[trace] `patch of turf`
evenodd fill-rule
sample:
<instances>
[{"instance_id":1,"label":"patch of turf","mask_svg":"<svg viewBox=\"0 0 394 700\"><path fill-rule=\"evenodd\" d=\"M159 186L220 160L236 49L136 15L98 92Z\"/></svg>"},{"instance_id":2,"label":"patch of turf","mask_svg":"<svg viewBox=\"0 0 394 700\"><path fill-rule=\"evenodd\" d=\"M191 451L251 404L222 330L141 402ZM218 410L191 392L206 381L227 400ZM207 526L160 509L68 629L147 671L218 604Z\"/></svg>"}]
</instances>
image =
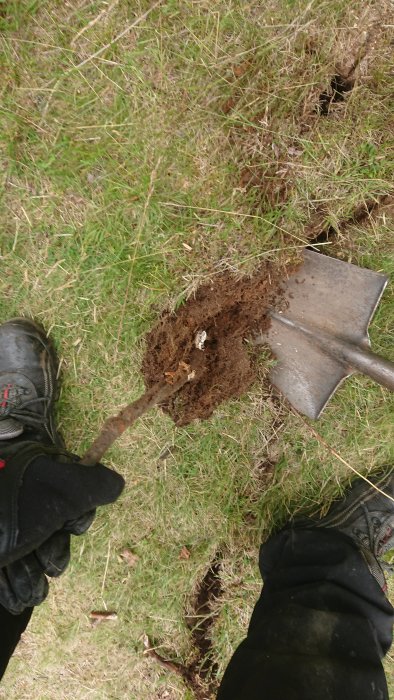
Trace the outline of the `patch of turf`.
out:
<instances>
[{"instance_id":1,"label":"patch of turf","mask_svg":"<svg viewBox=\"0 0 394 700\"><path fill-rule=\"evenodd\" d=\"M364 201L380 202L392 192L392 122L390 75L389 3L336 1L311 5L304 0L247 4L167 1L117 42L117 35L150 7L145 0L134 5L97 2L66 3L1 3L2 96L0 146L2 155L0 320L20 313L37 317L52 333L60 354L63 386L59 407L60 423L70 449L83 454L105 417L138 395L143 388L140 372L145 334L165 307L177 308L199 284L221 270L252 272L262 259L294 258L311 230L333 227L327 250L338 257L392 275L392 205L387 201L361 222L342 225ZM74 541L72 563L66 575L52 584L48 601L38 609L2 683L0 698L93 698L184 699L189 696L180 678L143 655L143 634L148 634L167 658L188 664L194 655L185 613L217 550L223 551L222 592L212 630L213 656L220 677L233 650L242 637L261 587L256 563L259 541L293 513L327 506L353 476L313 435L305 423L257 383L241 400L221 405L210 420L178 430L159 410L148 414L110 452L107 462L124 473L128 486L119 504L100 512L88 536ZM346 380L314 428L351 465L367 474L393 459L392 400L388 392L359 375ZM389 358L391 354L392 285L385 293L371 326L372 347ZM345 71L358 58L354 87L323 116L315 107L338 71ZM89 611L106 608L117 611L119 619L91 627ZM130 568L120 555L126 547L139 557ZM94 59L94 54L110 42L111 46ZM185 545L191 558L179 556Z\"/></svg>"}]
</instances>

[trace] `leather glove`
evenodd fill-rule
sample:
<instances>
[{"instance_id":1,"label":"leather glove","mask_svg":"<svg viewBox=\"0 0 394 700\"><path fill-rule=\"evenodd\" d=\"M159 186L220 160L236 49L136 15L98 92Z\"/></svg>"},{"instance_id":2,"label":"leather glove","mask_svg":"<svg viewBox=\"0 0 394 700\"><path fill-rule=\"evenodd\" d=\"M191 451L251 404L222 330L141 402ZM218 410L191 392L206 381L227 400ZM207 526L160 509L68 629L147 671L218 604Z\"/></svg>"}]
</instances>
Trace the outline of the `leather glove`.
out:
<instances>
[{"instance_id":1,"label":"leather glove","mask_svg":"<svg viewBox=\"0 0 394 700\"><path fill-rule=\"evenodd\" d=\"M65 570L70 558L70 534L79 535L86 531L93 521L96 507L115 501L123 490L124 480L120 475L100 464L90 467L79 464L72 455L30 444L8 459L0 473L0 604L14 614L20 614L25 609L41 603L48 593L48 577L58 576Z\"/></svg>"}]
</instances>

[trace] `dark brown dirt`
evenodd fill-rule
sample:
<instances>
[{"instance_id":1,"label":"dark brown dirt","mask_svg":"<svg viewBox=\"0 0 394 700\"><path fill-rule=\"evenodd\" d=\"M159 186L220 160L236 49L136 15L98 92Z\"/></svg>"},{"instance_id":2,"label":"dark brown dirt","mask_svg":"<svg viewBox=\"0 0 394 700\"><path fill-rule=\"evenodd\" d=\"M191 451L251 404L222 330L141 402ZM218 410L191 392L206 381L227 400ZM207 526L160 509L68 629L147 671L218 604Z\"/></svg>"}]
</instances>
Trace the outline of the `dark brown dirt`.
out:
<instances>
[{"instance_id":1,"label":"dark brown dirt","mask_svg":"<svg viewBox=\"0 0 394 700\"><path fill-rule=\"evenodd\" d=\"M214 282L199 287L196 292L176 313L164 312L156 325L146 336L146 352L143 360L142 371L147 388L163 379L164 373L175 371L180 361L187 362L196 373L196 377L162 405L163 410L171 416L177 425L186 425L196 418L207 419L220 403L232 397L239 397L250 387L256 376L256 372L252 355L248 350L246 339L268 328L269 322L268 309L280 306L280 282L286 275L286 268L268 262L261 265L253 276L240 278L227 272L216 276ZM207 335L203 350L195 348L196 333L204 330Z\"/></svg>"}]
</instances>

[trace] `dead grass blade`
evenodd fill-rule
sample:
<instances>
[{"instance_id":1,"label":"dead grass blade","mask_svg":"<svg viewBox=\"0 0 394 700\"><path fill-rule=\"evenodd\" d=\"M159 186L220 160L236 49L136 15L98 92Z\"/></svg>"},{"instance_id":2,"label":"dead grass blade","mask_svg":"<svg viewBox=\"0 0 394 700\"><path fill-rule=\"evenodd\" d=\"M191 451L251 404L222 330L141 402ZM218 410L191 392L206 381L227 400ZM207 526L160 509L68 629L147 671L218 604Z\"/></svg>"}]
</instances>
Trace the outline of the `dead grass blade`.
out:
<instances>
[{"instance_id":1,"label":"dead grass blade","mask_svg":"<svg viewBox=\"0 0 394 700\"><path fill-rule=\"evenodd\" d=\"M101 20L104 16L109 14L116 6L119 2L119 0L114 0L109 6L104 8L101 12L80 30L75 36L70 43L70 47L74 47L79 38L89 29Z\"/></svg>"},{"instance_id":2,"label":"dead grass blade","mask_svg":"<svg viewBox=\"0 0 394 700\"><path fill-rule=\"evenodd\" d=\"M335 449L331 447L321 435L307 422L299 412L292 408L292 412L300 418L309 431L318 441L322 445L345 466L367 483L375 490L390 500L394 502L394 498L385 492L377 486L364 475L346 461Z\"/></svg>"},{"instance_id":3,"label":"dead grass blade","mask_svg":"<svg viewBox=\"0 0 394 700\"><path fill-rule=\"evenodd\" d=\"M127 280L126 290L122 307L121 316L119 324L117 338L114 350L114 362L117 359L119 343L123 325L126 307L128 301L131 281L141 236L145 226L148 209L154 189L154 185L156 180L158 171L162 158L160 157L151 173L149 186L142 213L138 226L135 239L133 256L131 260L129 272Z\"/></svg>"},{"instance_id":4,"label":"dead grass blade","mask_svg":"<svg viewBox=\"0 0 394 700\"><path fill-rule=\"evenodd\" d=\"M62 81L69 75L75 71L79 71L83 67L90 62L101 56L103 53L114 45L131 31L135 27L139 25L143 21L158 7L162 4L163 0L157 0L151 7L138 17L129 25L110 41L78 64L72 66L57 80L49 96L42 113L42 119L45 119L50 103L52 96L56 92Z\"/></svg>"},{"instance_id":5,"label":"dead grass blade","mask_svg":"<svg viewBox=\"0 0 394 700\"><path fill-rule=\"evenodd\" d=\"M274 228L287 236L289 236L299 241L304 245L309 245L307 239L300 237L293 233L288 231L277 224L260 215L247 213L243 212L205 207L186 205L174 202L160 202L160 204L164 206L185 209L195 210L205 212L225 214L231 216L237 216L252 219L257 219L272 226Z\"/></svg>"}]
</instances>

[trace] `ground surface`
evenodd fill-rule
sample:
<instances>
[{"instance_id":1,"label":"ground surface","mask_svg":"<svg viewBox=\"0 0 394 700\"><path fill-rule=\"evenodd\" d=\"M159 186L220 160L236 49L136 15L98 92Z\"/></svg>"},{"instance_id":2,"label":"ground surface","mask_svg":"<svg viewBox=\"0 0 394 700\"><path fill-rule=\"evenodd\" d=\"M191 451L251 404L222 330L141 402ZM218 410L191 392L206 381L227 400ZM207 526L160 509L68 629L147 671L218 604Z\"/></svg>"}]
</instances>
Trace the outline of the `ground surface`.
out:
<instances>
[{"instance_id":1,"label":"ground surface","mask_svg":"<svg viewBox=\"0 0 394 700\"><path fill-rule=\"evenodd\" d=\"M146 348L144 338L166 308L177 309L196 288L224 271L250 275L262 261L290 260L309 238L328 246L333 256L393 274L392 110L392 5L386 0L228 2L165 0L136 25L150 3L11 0L0 5L2 64L1 134L2 172L0 319L20 313L37 317L52 333L60 353L63 387L58 414L70 449L81 453L90 444L104 418L138 395L143 386L140 368ZM159 410L143 418L107 457L127 477L127 489L115 507L100 512L88 536L74 541L72 563L66 575L53 584L48 601L38 609L2 683L0 696L8 699L177 700L212 694L235 646L241 640L260 587L256 558L259 540L292 513L326 504L347 484L353 474L286 404L256 381L241 398L221 404L210 419L179 428ZM389 393L361 376L354 376L337 393L315 428L348 464L368 474L393 458L392 399ZM386 292L370 329L374 349L389 357L393 347L389 329L393 285ZM162 656L184 667L171 670L143 652L148 638ZM117 612L117 618L91 626L90 611L105 610ZM262 354L259 372L265 378L268 359Z\"/></svg>"}]
</instances>

